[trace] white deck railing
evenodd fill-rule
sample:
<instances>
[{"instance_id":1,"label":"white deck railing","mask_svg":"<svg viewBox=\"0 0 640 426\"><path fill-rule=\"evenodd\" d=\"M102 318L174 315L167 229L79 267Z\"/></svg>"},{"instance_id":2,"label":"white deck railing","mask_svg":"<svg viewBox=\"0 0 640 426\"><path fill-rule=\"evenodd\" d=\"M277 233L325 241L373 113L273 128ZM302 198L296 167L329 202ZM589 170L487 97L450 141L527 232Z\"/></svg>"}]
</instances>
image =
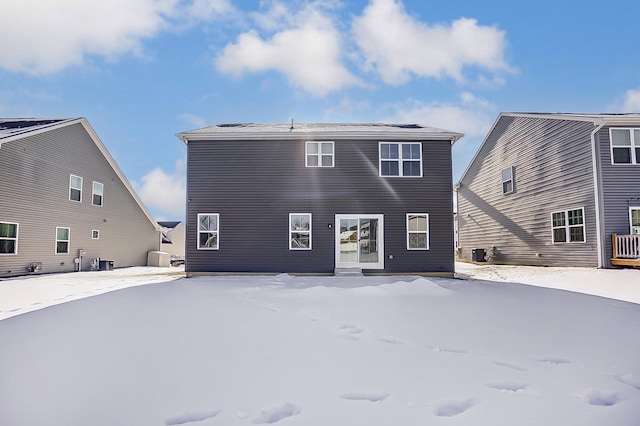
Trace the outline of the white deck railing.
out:
<instances>
[{"instance_id":1,"label":"white deck railing","mask_svg":"<svg viewBox=\"0 0 640 426\"><path fill-rule=\"evenodd\" d=\"M612 234L613 254L614 259L640 259L640 235L622 235Z\"/></svg>"}]
</instances>

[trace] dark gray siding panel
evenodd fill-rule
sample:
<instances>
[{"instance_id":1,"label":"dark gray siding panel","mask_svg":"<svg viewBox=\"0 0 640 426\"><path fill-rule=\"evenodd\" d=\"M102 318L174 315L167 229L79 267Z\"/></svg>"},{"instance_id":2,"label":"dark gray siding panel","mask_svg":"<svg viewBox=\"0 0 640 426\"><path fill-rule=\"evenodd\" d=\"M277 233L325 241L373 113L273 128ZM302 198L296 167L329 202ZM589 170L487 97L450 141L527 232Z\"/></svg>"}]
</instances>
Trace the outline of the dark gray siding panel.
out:
<instances>
[{"instance_id":1,"label":"dark gray siding panel","mask_svg":"<svg viewBox=\"0 0 640 426\"><path fill-rule=\"evenodd\" d=\"M604 239L606 246L606 255L608 266L611 266L610 261L612 257L612 242L611 237L612 233L625 234L630 234L629 208L633 206L640 207L640 165L613 165L611 160L609 127L604 127L598 132L599 150L602 172L602 192L604 215ZM640 126L624 126L628 127L640 127Z\"/></svg>"},{"instance_id":2,"label":"dark gray siding panel","mask_svg":"<svg viewBox=\"0 0 640 426\"><path fill-rule=\"evenodd\" d=\"M26 273L26 267L35 262L43 262L43 272L66 272L75 270L74 258L78 256L78 248L88 251L83 263L83 269L88 270L91 258L98 257L114 261L116 267L146 265L147 251L159 249L159 234L124 185L81 124L77 124L3 144L0 150L0 182L2 195L0 199L0 221L19 222L18 255L0 256L0 276L20 275ZM70 228L70 254L55 254L55 231L57 226ZM83 177L82 203L69 201L69 177L70 173ZM104 184L104 203L102 207L92 206L91 197L93 180ZM94 241L90 235L93 229L100 231L100 238Z\"/></svg>"},{"instance_id":3,"label":"dark gray siding panel","mask_svg":"<svg viewBox=\"0 0 640 426\"><path fill-rule=\"evenodd\" d=\"M378 173L378 141L335 140L335 168L304 168L304 141L245 141L229 142L192 141L188 144L187 272L268 272L331 273L335 267L335 214L384 214L385 228L385 272L454 272L451 176L451 141L423 141L423 178L379 178ZM430 251L407 251L406 246L405 213L430 213ZM288 213L306 213L313 214L312 251L289 251ZM219 251L197 250L197 213L220 213Z\"/></svg>"},{"instance_id":4,"label":"dark gray siding panel","mask_svg":"<svg viewBox=\"0 0 640 426\"><path fill-rule=\"evenodd\" d=\"M502 116L497 123L461 182L458 191L458 216L460 257L470 261L473 248L495 249L495 262L541 265L566 265L597 266L597 243L591 144L590 135L595 126L589 122L523 117ZM552 244L551 212L584 207L586 224L586 243ZM502 193L501 170L510 166L514 166L515 192L507 195Z\"/></svg>"}]
</instances>

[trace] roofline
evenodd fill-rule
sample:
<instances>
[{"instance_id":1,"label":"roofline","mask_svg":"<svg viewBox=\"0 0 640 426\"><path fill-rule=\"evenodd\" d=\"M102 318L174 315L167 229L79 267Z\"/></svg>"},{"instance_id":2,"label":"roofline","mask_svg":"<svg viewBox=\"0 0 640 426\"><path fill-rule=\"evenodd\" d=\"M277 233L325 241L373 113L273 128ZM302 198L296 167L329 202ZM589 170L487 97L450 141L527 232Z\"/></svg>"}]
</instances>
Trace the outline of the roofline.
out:
<instances>
[{"instance_id":1,"label":"roofline","mask_svg":"<svg viewBox=\"0 0 640 426\"><path fill-rule=\"evenodd\" d=\"M260 131L209 132L195 133L191 131L176 134L187 146L189 141L218 141L259 140L269 141L276 140L295 140L306 139L310 140L339 139L366 140L376 139L381 140L449 140L452 144L464 136L463 133L444 131L430 133L418 130L409 131L405 130L379 131L369 131L361 130L351 131L342 129L314 131L294 128L288 131Z\"/></svg>"},{"instance_id":2,"label":"roofline","mask_svg":"<svg viewBox=\"0 0 640 426\"><path fill-rule=\"evenodd\" d=\"M27 137L70 126L76 124L81 124L87 132L95 144L106 159L119 178L153 226L156 231L161 231L162 229L147 209L142 201L139 197L131 184L113 158L93 128L84 116L79 118L72 118L33 130L27 130L11 136L0 141L0 145Z\"/></svg>"},{"instance_id":3,"label":"roofline","mask_svg":"<svg viewBox=\"0 0 640 426\"><path fill-rule=\"evenodd\" d=\"M56 122L38 126L36 129L29 127L25 127L22 131L18 131L13 133L9 136L5 137L0 137L0 146L5 143L11 142L22 138L28 136L40 134L48 131L54 129L63 127L70 122L79 120L81 118L51 118L51 120L61 120Z\"/></svg>"}]
</instances>

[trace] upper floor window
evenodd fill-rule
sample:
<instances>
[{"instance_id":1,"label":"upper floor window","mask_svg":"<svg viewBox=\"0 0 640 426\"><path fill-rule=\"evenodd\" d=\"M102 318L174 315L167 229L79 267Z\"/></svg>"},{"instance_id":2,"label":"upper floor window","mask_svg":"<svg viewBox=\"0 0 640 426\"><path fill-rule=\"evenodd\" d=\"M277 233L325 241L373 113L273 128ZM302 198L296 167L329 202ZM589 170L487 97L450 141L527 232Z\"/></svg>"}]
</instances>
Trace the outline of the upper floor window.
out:
<instances>
[{"instance_id":1,"label":"upper floor window","mask_svg":"<svg viewBox=\"0 0 640 426\"><path fill-rule=\"evenodd\" d=\"M103 204L103 193L104 185L101 183L93 181L92 198L92 204L96 206L102 206Z\"/></svg>"},{"instance_id":2,"label":"upper floor window","mask_svg":"<svg viewBox=\"0 0 640 426\"><path fill-rule=\"evenodd\" d=\"M291 213L289 216L289 250L311 250L311 213Z\"/></svg>"},{"instance_id":3,"label":"upper floor window","mask_svg":"<svg viewBox=\"0 0 640 426\"><path fill-rule=\"evenodd\" d=\"M512 166L502 169L502 190L503 194L509 194L514 192L514 170Z\"/></svg>"},{"instance_id":4,"label":"upper floor window","mask_svg":"<svg viewBox=\"0 0 640 426\"><path fill-rule=\"evenodd\" d=\"M219 235L219 213L209 213L207 214L198 214L198 249L213 250L219 249L219 243L218 239Z\"/></svg>"},{"instance_id":5,"label":"upper floor window","mask_svg":"<svg viewBox=\"0 0 640 426\"><path fill-rule=\"evenodd\" d=\"M17 254L18 236L18 223L0 222L0 255L13 255Z\"/></svg>"},{"instance_id":6,"label":"upper floor window","mask_svg":"<svg viewBox=\"0 0 640 426\"><path fill-rule=\"evenodd\" d=\"M319 141L315 142L306 142L306 167L334 167L334 142L328 141Z\"/></svg>"},{"instance_id":7,"label":"upper floor window","mask_svg":"<svg viewBox=\"0 0 640 426\"><path fill-rule=\"evenodd\" d=\"M422 147L421 143L393 143L379 142L379 170L380 176L418 177L422 177Z\"/></svg>"},{"instance_id":8,"label":"upper floor window","mask_svg":"<svg viewBox=\"0 0 640 426\"><path fill-rule=\"evenodd\" d=\"M56 254L69 254L70 236L70 229L66 227L56 227Z\"/></svg>"},{"instance_id":9,"label":"upper floor window","mask_svg":"<svg viewBox=\"0 0 640 426\"><path fill-rule=\"evenodd\" d=\"M406 217L407 225L406 223L407 235L407 250L429 250L428 225L428 214L421 213L419 214L407 214Z\"/></svg>"},{"instance_id":10,"label":"upper floor window","mask_svg":"<svg viewBox=\"0 0 640 426\"><path fill-rule=\"evenodd\" d=\"M640 164L640 129L631 129L611 128L610 133L612 164Z\"/></svg>"},{"instance_id":11,"label":"upper floor window","mask_svg":"<svg viewBox=\"0 0 640 426\"><path fill-rule=\"evenodd\" d=\"M69 188L69 199L73 201L81 202L82 198L82 192L83 178L72 174L70 175Z\"/></svg>"},{"instance_id":12,"label":"upper floor window","mask_svg":"<svg viewBox=\"0 0 640 426\"><path fill-rule=\"evenodd\" d=\"M584 210L583 208L582 208L552 213L552 239L553 243L568 242L585 242L585 233Z\"/></svg>"}]
</instances>

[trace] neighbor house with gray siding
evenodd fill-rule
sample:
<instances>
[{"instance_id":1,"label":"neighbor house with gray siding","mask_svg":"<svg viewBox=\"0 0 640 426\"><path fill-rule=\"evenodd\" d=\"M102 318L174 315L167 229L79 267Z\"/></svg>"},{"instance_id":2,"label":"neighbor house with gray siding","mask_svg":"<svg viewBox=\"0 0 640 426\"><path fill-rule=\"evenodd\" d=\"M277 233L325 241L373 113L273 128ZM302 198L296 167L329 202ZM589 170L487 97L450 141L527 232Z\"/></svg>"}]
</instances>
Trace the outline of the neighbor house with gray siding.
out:
<instances>
[{"instance_id":1,"label":"neighbor house with gray siding","mask_svg":"<svg viewBox=\"0 0 640 426\"><path fill-rule=\"evenodd\" d=\"M498 263L516 264L585 266L605 268L615 266L640 266L640 114L501 113L457 184L458 257L462 260L488 260ZM487 255L486 259L479 258L484 250Z\"/></svg>"},{"instance_id":2,"label":"neighbor house with gray siding","mask_svg":"<svg viewBox=\"0 0 640 426\"><path fill-rule=\"evenodd\" d=\"M451 145L463 134L419 125L367 124L223 124L178 134L188 147L187 171L186 270L188 275L231 272L332 274L336 271L361 271L365 273L412 273L450 276L454 273Z\"/></svg>"},{"instance_id":3,"label":"neighbor house with gray siding","mask_svg":"<svg viewBox=\"0 0 640 426\"><path fill-rule=\"evenodd\" d=\"M160 249L160 228L151 216L116 163L86 119L81 118L65 119L0 119L0 277L4 277L34 273L65 272L77 270L86 270L100 266L99 258L104 268L146 265L148 251Z\"/></svg>"}]
</instances>

